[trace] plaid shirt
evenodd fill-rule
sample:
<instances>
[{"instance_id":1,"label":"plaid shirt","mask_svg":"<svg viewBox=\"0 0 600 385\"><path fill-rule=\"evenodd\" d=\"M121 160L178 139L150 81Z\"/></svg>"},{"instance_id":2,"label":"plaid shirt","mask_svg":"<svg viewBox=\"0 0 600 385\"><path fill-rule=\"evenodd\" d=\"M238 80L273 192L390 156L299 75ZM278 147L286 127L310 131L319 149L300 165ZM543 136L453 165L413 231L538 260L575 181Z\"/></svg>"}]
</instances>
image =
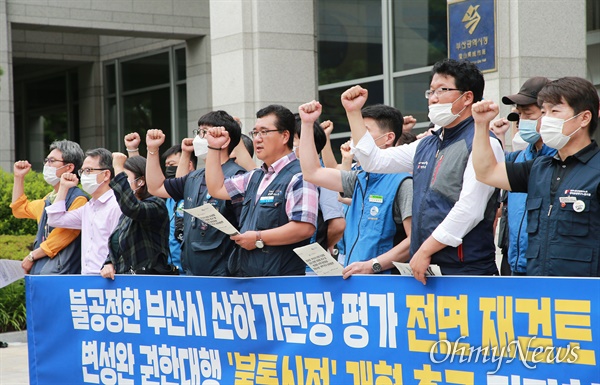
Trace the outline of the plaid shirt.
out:
<instances>
[{"instance_id":1,"label":"plaid shirt","mask_svg":"<svg viewBox=\"0 0 600 385\"><path fill-rule=\"evenodd\" d=\"M106 263L112 263L117 274L129 273L131 269L136 270L143 268L153 268L158 265L164 265L168 262L169 246L169 218L167 208L163 199L152 196L142 201L138 200L130 187L126 174L122 172L109 183L112 189L123 213L119 219L118 225L109 239L109 255Z\"/></svg>"},{"instance_id":2,"label":"plaid shirt","mask_svg":"<svg viewBox=\"0 0 600 385\"><path fill-rule=\"evenodd\" d=\"M294 221L310 223L316 227L318 208L318 195L316 186L311 183L304 181L301 172L293 176L286 190L286 212L289 220ZM228 178L225 180L224 184L232 201L242 200L244 196L250 180L256 169L244 174ZM261 166L265 174L257 192L257 199L283 168L291 162L297 159L294 152L291 153L281 158L268 167L264 164Z\"/></svg>"}]
</instances>

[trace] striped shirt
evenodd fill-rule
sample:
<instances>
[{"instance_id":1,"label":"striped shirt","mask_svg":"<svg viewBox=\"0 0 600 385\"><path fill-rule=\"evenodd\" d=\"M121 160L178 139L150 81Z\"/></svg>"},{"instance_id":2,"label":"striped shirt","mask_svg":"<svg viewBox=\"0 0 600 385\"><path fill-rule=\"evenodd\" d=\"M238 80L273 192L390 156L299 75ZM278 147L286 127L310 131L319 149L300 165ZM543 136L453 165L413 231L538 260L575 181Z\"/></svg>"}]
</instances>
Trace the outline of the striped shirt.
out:
<instances>
[{"instance_id":1,"label":"striped shirt","mask_svg":"<svg viewBox=\"0 0 600 385\"><path fill-rule=\"evenodd\" d=\"M297 173L292 178L286 190L286 212L289 220L292 221L304 222L312 224L316 227L318 208L318 195L316 186L303 180L302 173ZM297 159L294 152L290 152L289 154L281 158L268 167L264 163L261 167L265 173L258 189L256 199L261 195L284 167L293 161ZM242 200L252 176L258 170L253 170L243 174L225 179L224 184L233 202L234 201Z\"/></svg>"}]
</instances>

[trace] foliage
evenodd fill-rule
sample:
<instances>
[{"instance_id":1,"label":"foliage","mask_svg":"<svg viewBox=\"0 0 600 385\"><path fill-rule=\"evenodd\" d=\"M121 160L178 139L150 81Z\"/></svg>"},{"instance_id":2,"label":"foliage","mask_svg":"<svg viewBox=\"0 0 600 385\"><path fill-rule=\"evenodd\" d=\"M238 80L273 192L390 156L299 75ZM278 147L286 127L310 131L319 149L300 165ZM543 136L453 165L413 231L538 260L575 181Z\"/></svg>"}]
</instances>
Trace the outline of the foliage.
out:
<instances>
[{"instance_id":1,"label":"foliage","mask_svg":"<svg viewBox=\"0 0 600 385\"><path fill-rule=\"evenodd\" d=\"M22 330L26 328L26 324L25 289L24 280L21 279L1 289L0 290L0 333L9 331ZM22 260L29 250L29 246L33 243L36 235L0 235L0 259Z\"/></svg>"},{"instance_id":2,"label":"foliage","mask_svg":"<svg viewBox=\"0 0 600 385\"><path fill-rule=\"evenodd\" d=\"M12 199L13 177L12 173L8 173L0 169L0 235L20 235L31 234L35 235L37 231L37 224L35 220L14 218L10 206ZM31 171L25 176L25 193L30 200L41 199L51 191L51 187L44 181L42 173Z\"/></svg>"}]
</instances>

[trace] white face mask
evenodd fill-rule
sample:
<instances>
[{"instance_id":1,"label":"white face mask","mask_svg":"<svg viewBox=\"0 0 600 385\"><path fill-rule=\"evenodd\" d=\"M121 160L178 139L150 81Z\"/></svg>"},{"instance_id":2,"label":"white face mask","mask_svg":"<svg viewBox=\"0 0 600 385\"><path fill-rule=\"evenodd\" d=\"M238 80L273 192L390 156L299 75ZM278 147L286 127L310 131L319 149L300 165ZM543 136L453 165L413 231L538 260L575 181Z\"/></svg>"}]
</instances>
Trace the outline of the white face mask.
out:
<instances>
[{"instance_id":1,"label":"white face mask","mask_svg":"<svg viewBox=\"0 0 600 385\"><path fill-rule=\"evenodd\" d=\"M564 123L580 115L580 113L566 120L558 118L543 116L541 123L540 132L543 142L548 146L557 150L561 149L567 144L571 137L581 129L581 126L568 136L562 133Z\"/></svg>"},{"instance_id":2,"label":"white face mask","mask_svg":"<svg viewBox=\"0 0 600 385\"><path fill-rule=\"evenodd\" d=\"M98 183L97 180L97 174L89 174L91 175L82 174L81 177L81 183L83 190L87 193L91 195L95 192L102 183Z\"/></svg>"},{"instance_id":3,"label":"white face mask","mask_svg":"<svg viewBox=\"0 0 600 385\"><path fill-rule=\"evenodd\" d=\"M204 161L206 159L208 152L208 142L205 138L201 138L198 136L196 136L193 141L194 152L196 156Z\"/></svg>"},{"instance_id":4,"label":"white face mask","mask_svg":"<svg viewBox=\"0 0 600 385\"><path fill-rule=\"evenodd\" d=\"M527 148L529 144L525 141L522 138L519 133L518 131L513 137L512 142L512 151L519 151L523 150Z\"/></svg>"},{"instance_id":5,"label":"white face mask","mask_svg":"<svg viewBox=\"0 0 600 385\"><path fill-rule=\"evenodd\" d=\"M52 167L50 166L44 165L43 174L44 179L49 185L54 186L60 182L60 177L56 176L56 171L61 168L66 166L66 165L59 168Z\"/></svg>"},{"instance_id":6,"label":"white face mask","mask_svg":"<svg viewBox=\"0 0 600 385\"><path fill-rule=\"evenodd\" d=\"M439 126L445 127L453 122L457 119L464 110L466 106L460 111L456 114L452 114L452 108L453 104L461 98L464 94L463 92L453 103L433 104L429 105L429 110L428 117L430 121Z\"/></svg>"}]
</instances>

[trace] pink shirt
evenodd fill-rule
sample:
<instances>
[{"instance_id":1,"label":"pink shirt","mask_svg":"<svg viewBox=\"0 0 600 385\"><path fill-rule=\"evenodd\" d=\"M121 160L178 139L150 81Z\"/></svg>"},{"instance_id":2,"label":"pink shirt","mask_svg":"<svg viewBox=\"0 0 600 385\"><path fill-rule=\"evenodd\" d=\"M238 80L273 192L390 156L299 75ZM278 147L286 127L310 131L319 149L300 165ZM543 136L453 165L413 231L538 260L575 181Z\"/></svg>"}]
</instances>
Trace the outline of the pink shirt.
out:
<instances>
[{"instance_id":1,"label":"pink shirt","mask_svg":"<svg viewBox=\"0 0 600 385\"><path fill-rule=\"evenodd\" d=\"M81 230L81 274L87 275L98 274L108 255L108 244L109 238L116 226L121 215L121 211L112 188L97 199L93 198L83 206L73 211L66 211L65 200L57 201L46 209L49 226Z\"/></svg>"}]
</instances>

